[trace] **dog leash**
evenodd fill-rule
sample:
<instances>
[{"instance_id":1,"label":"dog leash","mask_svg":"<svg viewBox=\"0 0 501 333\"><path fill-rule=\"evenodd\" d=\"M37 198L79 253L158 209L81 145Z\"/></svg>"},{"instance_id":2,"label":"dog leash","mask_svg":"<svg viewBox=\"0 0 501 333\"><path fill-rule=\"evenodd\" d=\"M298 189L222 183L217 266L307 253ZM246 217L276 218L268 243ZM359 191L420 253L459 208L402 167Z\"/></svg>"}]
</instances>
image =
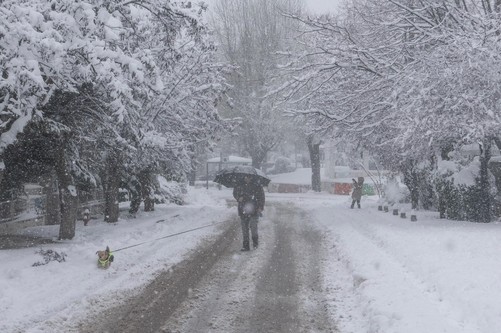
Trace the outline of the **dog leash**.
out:
<instances>
[{"instance_id":1,"label":"dog leash","mask_svg":"<svg viewBox=\"0 0 501 333\"><path fill-rule=\"evenodd\" d=\"M213 226L220 224L225 222L218 222L214 223L195 228L187 230L173 234L167 235L162 237L147 241L125 247L115 250L112 252L116 252L134 247L145 244L146 243L152 242L163 239L167 238L172 237L186 233Z\"/></svg>"}]
</instances>

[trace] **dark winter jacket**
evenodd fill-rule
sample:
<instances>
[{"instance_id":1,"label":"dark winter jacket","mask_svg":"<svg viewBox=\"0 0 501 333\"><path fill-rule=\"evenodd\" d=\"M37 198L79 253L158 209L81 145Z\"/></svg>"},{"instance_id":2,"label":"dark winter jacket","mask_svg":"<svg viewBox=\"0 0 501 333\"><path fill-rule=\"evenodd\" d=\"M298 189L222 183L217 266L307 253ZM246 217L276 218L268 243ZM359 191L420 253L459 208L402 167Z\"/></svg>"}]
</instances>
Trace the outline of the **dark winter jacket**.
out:
<instances>
[{"instance_id":1,"label":"dark winter jacket","mask_svg":"<svg viewBox=\"0 0 501 333\"><path fill-rule=\"evenodd\" d=\"M355 200L361 200L362 195L362 191L364 179L363 177L358 177L358 183L354 178L353 181L353 186L352 199Z\"/></svg>"},{"instance_id":2,"label":"dark winter jacket","mask_svg":"<svg viewBox=\"0 0 501 333\"><path fill-rule=\"evenodd\" d=\"M238 212L239 216L258 216L260 212L264 209L265 200L265 196L263 188L261 185L253 183L242 183L234 188L233 193L234 198L238 201ZM242 200L240 201L240 197Z\"/></svg>"}]
</instances>

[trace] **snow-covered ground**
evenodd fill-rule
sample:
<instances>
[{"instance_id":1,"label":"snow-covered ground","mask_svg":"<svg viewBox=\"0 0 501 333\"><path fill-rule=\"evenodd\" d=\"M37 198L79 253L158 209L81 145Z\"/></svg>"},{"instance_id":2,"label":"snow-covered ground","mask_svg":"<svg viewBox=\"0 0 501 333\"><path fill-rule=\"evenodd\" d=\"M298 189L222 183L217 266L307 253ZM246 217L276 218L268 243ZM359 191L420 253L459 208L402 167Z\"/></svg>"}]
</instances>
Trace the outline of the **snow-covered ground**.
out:
<instances>
[{"instance_id":1,"label":"snow-covered ground","mask_svg":"<svg viewBox=\"0 0 501 333\"><path fill-rule=\"evenodd\" d=\"M90 221L88 226L84 226L82 221L78 221L74 240L44 245L40 247L45 250L50 249L66 256L64 262L52 261L45 265L31 266L35 263L43 262L43 258L38 252L40 248L32 248L0 251L0 260L2 267L0 271L0 332L55 332L55 327L51 326L51 321L77 321L96 301L113 302L127 296L127 292L148 282L161 270L165 269L180 261L186 253L206 237L219 232L218 223L225 220L233 211L227 207L225 200L217 197L227 195L222 191L190 190L188 196L186 206L168 205L157 205L155 212L139 213L138 218L122 218L117 224L109 224L96 219ZM134 246L114 253L115 260L108 270L97 269L97 250L104 250L108 245L112 251ZM22 234L43 236L57 238L59 226L44 226L25 229ZM201 228L178 236L168 236L196 228Z\"/></svg>"},{"instance_id":2,"label":"snow-covered ground","mask_svg":"<svg viewBox=\"0 0 501 333\"><path fill-rule=\"evenodd\" d=\"M418 221L414 222L377 210L376 198L362 200L363 209L348 209L350 199L337 196L330 199L324 198L315 200L310 198L292 199L312 213L318 227L323 228L331 240L332 258L339 256L347 268L354 288L355 297L347 306L359 306L354 316L362 315L363 322L349 320L350 313L345 313L340 320L347 332L415 333L456 332L481 333L498 332L501 325L501 267L499 263L501 226L499 222L486 224L440 220L437 213L429 212L418 213ZM329 273L330 267L325 267L327 285L334 284L338 276Z\"/></svg>"},{"instance_id":3,"label":"snow-covered ground","mask_svg":"<svg viewBox=\"0 0 501 333\"><path fill-rule=\"evenodd\" d=\"M349 209L350 197L319 193L283 194L268 193L268 201L290 201L307 211L312 218L311 222L326 233L331 257L343 263L327 262L323 268L326 295L330 300L330 308L342 332L363 333L420 333L451 332L488 333L497 332L501 326L501 266L498 258L501 251L501 223L482 224L441 220L432 212L418 212L418 222L413 221L376 210L376 197L362 198L362 209ZM205 238L220 232L218 223L235 214L234 209L227 207L225 200L232 197L229 189L196 189L190 188L186 206L158 205L155 212L139 214L136 219L122 219L116 224L109 224L93 219L87 228L79 221L75 238L71 241L41 246L67 255L66 261L59 263L54 261L42 266L31 266L42 259L37 248L0 251L0 332L57 332L62 321L75 322L84 317L87 310L96 304L107 306L154 278L156 273L173 265ZM115 261L107 271L96 268L96 252L108 245L114 251L136 244L136 246L115 252ZM23 232L57 237L57 227L48 226L28 229ZM199 229L177 235L185 230ZM329 286L342 286L342 290Z\"/></svg>"}]
</instances>

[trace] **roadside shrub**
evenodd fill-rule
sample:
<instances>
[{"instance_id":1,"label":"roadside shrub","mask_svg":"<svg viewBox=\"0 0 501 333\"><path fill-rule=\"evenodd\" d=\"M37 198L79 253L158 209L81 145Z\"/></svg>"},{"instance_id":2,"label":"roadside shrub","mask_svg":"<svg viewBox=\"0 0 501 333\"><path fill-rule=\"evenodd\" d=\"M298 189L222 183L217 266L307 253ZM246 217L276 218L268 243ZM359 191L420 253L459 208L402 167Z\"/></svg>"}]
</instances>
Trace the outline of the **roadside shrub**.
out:
<instances>
[{"instance_id":1,"label":"roadside shrub","mask_svg":"<svg viewBox=\"0 0 501 333\"><path fill-rule=\"evenodd\" d=\"M435 186L438 202L437 206L439 210L441 218L446 218L452 220L463 220L475 222L479 222L483 221L484 212L482 210L483 204L485 200L493 203L494 197L486 199L486 195L491 196L491 194L482 189L477 178L475 185L458 184L454 184L453 179L440 178L435 181Z\"/></svg>"},{"instance_id":2,"label":"roadside shrub","mask_svg":"<svg viewBox=\"0 0 501 333\"><path fill-rule=\"evenodd\" d=\"M171 202L180 205L184 205L184 196L187 192L186 184L184 183L173 181L169 181L164 177L159 175L157 178L158 182L155 192L155 202L160 203Z\"/></svg>"},{"instance_id":3,"label":"roadside shrub","mask_svg":"<svg viewBox=\"0 0 501 333\"><path fill-rule=\"evenodd\" d=\"M464 213L462 208L463 200L461 188L455 186L452 179L449 179L442 177L435 179L435 188L437 196L437 205L441 218L445 218L453 220L464 220Z\"/></svg>"},{"instance_id":4,"label":"roadside shrub","mask_svg":"<svg viewBox=\"0 0 501 333\"><path fill-rule=\"evenodd\" d=\"M400 203L406 203L410 202L410 193L408 188L395 179L389 179L383 187L383 193L384 200L388 202L389 205L392 205Z\"/></svg>"},{"instance_id":5,"label":"roadside shrub","mask_svg":"<svg viewBox=\"0 0 501 333\"><path fill-rule=\"evenodd\" d=\"M294 169L291 165L291 160L285 157L279 157L275 160L275 164L272 169L267 172L270 174L275 174L286 173L294 171Z\"/></svg>"}]
</instances>

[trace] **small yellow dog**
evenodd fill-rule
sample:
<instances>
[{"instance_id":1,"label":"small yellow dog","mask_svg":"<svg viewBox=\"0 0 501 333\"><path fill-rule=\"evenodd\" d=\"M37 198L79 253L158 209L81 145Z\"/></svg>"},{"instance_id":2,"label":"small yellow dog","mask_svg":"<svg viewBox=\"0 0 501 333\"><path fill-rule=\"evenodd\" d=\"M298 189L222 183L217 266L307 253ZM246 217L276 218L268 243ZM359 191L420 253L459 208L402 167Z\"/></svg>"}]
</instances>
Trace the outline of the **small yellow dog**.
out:
<instances>
[{"instance_id":1,"label":"small yellow dog","mask_svg":"<svg viewBox=\"0 0 501 333\"><path fill-rule=\"evenodd\" d=\"M110 250L108 245L104 251L97 251L96 253L98 256L98 260L97 262L98 268L105 269L109 268L114 259L114 257Z\"/></svg>"}]
</instances>

